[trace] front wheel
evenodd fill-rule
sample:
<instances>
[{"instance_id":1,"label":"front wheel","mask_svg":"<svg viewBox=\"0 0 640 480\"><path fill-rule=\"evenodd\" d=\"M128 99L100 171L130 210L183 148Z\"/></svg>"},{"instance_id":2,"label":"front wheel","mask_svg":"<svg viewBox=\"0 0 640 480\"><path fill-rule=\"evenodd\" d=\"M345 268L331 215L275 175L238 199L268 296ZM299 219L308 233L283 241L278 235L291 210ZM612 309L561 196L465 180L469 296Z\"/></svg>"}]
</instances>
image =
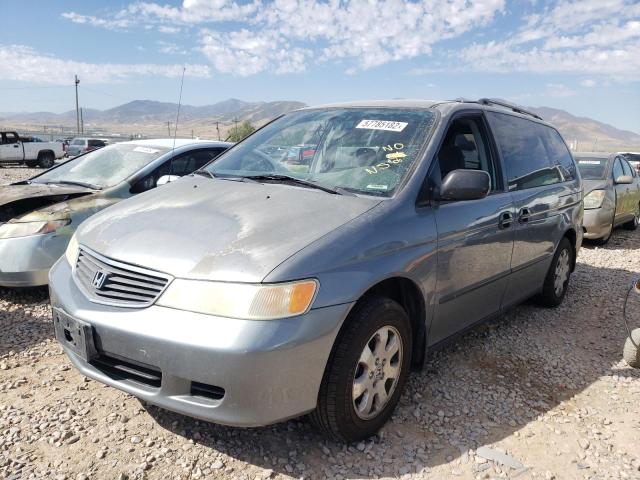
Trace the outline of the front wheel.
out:
<instances>
[{"instance_id":1,"label":"front wheel","mask_svg":"<svg viewBox=\"0 0 640 480\"><path fill-rule=\"evenodd\" d=\"M563 300L567 290L570 278L572 266L574 261L574 251L568 239L564 236L558 246L544 281L543 288L537 299L539 304L546 307L555 307L561 304Z\"/></svg>"},{"instance_id":2,"label":"front wheel","mask_svg":"<svg viewBox=\"0 0 640 480\"><path fill-rule=\"evenodd\" d=\"M350 315L344 328L337 340L326 368L318 397L317 409L311 415L312 422L326 434L336 440L350 442L366 438L376 433L388 420L397 404L409 374L412 351L412 337L409 319L404 309L396 302L383 296L363 300Z\"/></svg>"}]
</instances>

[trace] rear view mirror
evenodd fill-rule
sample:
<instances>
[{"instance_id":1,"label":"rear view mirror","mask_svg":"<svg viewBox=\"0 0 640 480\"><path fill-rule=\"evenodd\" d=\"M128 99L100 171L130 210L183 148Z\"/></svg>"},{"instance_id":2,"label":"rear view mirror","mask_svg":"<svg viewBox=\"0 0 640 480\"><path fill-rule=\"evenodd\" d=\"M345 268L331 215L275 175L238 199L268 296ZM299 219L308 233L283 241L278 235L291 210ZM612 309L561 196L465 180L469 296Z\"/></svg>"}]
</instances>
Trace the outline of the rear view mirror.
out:
<instances>
[{"instance_id":1,"label":"rear view mirror","mask_svg":"<svg viewBox=\"0 0 640 480\"><path fill-rule=\"evenodd\" d=\"M617 184L631 184L633 181L633 177L629 175L621 175L616 178L615 178L614 182Z\"/></svg>"},{"instance_id":2,"label":"rear view mirror","mask_svg":"<svg viewBox=\"0 0 640 480\"><path fill-rule=\"evenodd\" d=\"M486 197L490 190L490 177L488 173L481 170L461 169L457 169L448 173L442 182L440 193L440 200L456 200L460 201L480 199Z\"/></svg>"},{"instance_id":3,"label":"rear view mirror","mask_svg":"<svg viewBox=\"0 0 640 480\"><path fill-rule=\"evenodd\" d=\"M166 185L164 184L170 183L182 177L175 175L164 175L159 178L156 185L159 186Z\"/></svg>"}]
</instances>

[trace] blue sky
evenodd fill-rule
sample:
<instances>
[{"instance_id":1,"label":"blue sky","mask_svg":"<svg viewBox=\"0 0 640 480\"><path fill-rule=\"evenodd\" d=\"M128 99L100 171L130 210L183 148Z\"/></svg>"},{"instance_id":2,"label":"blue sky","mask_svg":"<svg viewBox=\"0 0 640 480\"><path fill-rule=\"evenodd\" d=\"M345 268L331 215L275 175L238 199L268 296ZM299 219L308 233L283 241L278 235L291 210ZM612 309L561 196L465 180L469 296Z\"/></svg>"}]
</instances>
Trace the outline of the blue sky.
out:
<instances>
[{"instance_id":1,"label":"blue sky","mask_svg":"<svg viewBox=\"0 0 640 480\"><path fill-rule=\"evenodd\" d=\"M231 98L247 100L297 100L312 104L359 99L402 98L449 99L459 97L502 97L524 105L557 107L640 133L640 2L636 0L523 0L510 2L505 0L323 0L186 0L178 2L3 0L3 26L0 35L0 111L65 111L74 108L73 74L80 75L81 105L87 108L109 108L134 99L177 101L181 69L186 66L183 102L197 106Z\"/></svg>"}]
</instances>

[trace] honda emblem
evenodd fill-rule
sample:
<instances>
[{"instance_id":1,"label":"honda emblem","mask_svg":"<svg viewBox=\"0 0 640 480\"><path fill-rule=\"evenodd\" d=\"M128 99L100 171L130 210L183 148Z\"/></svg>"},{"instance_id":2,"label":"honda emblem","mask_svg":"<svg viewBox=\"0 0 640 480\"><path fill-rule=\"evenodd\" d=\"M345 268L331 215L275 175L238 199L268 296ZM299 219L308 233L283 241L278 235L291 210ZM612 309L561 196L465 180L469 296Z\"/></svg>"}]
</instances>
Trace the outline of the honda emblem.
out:
<instances>
[{"instance_id":1,"label":"honda emblem","mask_svg":"<svg viewBox=\"0 0 640 480\"><path fill-rule=\"evenodd\" d=\"M108 273L102 270L98 270L95 274L92 281L92 285L96 290L100 290L104 285L108 277Z\"/></svg>"}]
</instances>

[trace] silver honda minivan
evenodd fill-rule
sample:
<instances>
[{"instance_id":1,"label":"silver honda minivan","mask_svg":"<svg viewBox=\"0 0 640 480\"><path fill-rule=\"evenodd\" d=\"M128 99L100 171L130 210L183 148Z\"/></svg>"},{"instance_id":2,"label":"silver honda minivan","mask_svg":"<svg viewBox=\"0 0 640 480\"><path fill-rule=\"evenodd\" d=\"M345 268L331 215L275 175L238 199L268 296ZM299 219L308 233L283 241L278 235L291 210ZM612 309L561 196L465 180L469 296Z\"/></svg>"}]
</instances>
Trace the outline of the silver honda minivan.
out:
<instances>
[{"instance_id":1,"label":"silver honda minivan","mask_svg":"<svg viewBox=\"0 0 640 480\"><path fill-rule=\"evenodd\" d=\"M51 298L56 335L74 365L85 375L167 409L217 423L236 426L260 426L309 413L314 423L330 437L350 441L373 435L392 415L412 367L419 368L428 352L463 331L533 296L545 307L562 303L582 240L583 196L580 175L560 133L540 118L511 104L485 99L478 101L377 101L306 108L282 116L261 129L194 174L111 207L82 223L65 253L50 272ZM302 145L306 155L287 154Z\"/></svg>"}]
</instances>

